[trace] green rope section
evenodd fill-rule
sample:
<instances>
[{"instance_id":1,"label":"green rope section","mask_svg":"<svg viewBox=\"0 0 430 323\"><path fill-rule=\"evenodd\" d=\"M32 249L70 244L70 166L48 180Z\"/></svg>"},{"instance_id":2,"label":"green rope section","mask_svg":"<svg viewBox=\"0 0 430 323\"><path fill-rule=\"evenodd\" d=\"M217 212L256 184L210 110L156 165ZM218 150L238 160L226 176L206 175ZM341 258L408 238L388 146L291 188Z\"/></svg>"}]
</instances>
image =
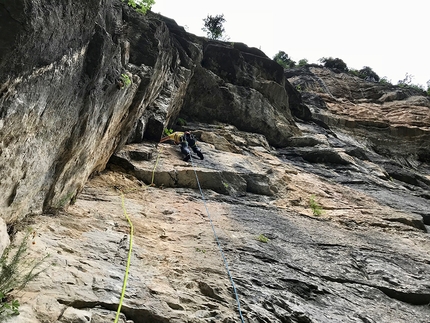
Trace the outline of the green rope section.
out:
<instances>
[{"instance_id":1,"label":"green rope section","mask_svg":"<svg viewBox=\"0 0 430 323\"><path fill-rule=\"evenodd\" d=\"M124 276L122 291L115 320L114 323L117 323L119 318L123 301L126 289L127 282L130 265L131 259L132 250L133 238L134 228L132 223L128 215L125 207L124 196L121 190L122 207L124 212L124 214L130 226L130 236L129 249L127 262L126 269Z\"/></svg>"}]
</instances>

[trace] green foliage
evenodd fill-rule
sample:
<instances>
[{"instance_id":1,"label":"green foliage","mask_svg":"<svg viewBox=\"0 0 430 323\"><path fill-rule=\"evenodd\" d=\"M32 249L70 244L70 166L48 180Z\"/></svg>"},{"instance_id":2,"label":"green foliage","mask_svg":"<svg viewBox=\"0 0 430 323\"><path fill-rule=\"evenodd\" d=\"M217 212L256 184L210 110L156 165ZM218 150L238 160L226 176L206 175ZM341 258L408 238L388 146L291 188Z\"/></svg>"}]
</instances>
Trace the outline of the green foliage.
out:
<instances>
[{"instance_id":1,"label":"green foliage","mask_svg":"<svg viewBox=\"0 0 430 323\"><path fill-rule=\"evenodd\" d=\"M392 85L391 80L388 80L386 76L385 76L381 79L380 79L379 83L383 84Z\"/></svg>"},{"instance_id":2,"label":"green foliage","mask_svg":"<svg viewBox=\"0 0 430 323\"><path fill-rule=\"evenodd\" d=\"M174 132L173 129L164 128L163 131L163 133L167 136L168 136Z\"/></svg>"},{"instance_id":3,"label":"green foliage","mask_svg":"<svg viewBox=\"0 0 430 323\"><path fill-rule=\"evenodd\" d=\"M304 59L299 60L298 65L300 67L304 66L308 64L308 60L304 58Z\"/></svg>"},{"instance_id":4,"label":"green foliage","mask_svg":"<svg viewBox=\"0 0 430 323\"><path fill-rule=\"evenodd\" d=\"M151 7L155 4L155 0L122 0L123 2L127 2L128 5L133 8L138 12L143 13L141 14L146 14L147 11L151 9Z\"/></svg>"},{"instance_id":5,"label":"green foliage","mask_svg":"<svg viewBox=\"0 0 430 323\"><path fill-rule=\"evenodd\" d=\"M257 237L257 239L255 240L265 243L267 243L269 240L265 235L261 234Z\"/></svg>"},{"instance_id":6,"label":"green foliage","mask_svg":"<svg viewBox=\"0 0 430 323\"><path fill-rule=\"evenodd\" d=\"M340 70L342 72L347 72L348 70L347 65L342 59L338 58L333 58L331 57L327 58L324 57L319 59L319 60L324 66L324 67L336 69Z\"/></svg>"},{"instance_id":7,"label":"green foliage","mask_svg":"<svg viewBox=\"0 0 430 323\"><path fill-rule=\"evenodd\" d=\"M348 74L358 77L360 77L359 71L355 69L349 69Z\"/></svg>"},{"instance_id":8,"label":"green foliage","mask_svg":"<svg viewBox=\"0 0 430 323\"><path fill-rule=\"evenodd\" d=\"M10 293L13 291L20 290L25 287L26 284L38 276L43 270L36 271L47 257L45 257L37 261L28 257L27 248L28 242L31 232L30 230L24 237L19 246L12 245L12 244L5 249L0 259L0 318L12 315L19 315L19 302L15 299L11 298Z\"/></svg>"},{"instance_id":9,"label":"green foliage","mask_svg":"<svg viewBox=\"0 0 430 323\"><path fill-rule=\"evenodd\" d=\"M426 95L428 91L428 89L426 92L422 85L414 84L412 82L414 76L408 73L406 73L404 79L398 81L397 85L401 87L413 89L419 91L423 91Z\"/></svg>"},{"instance_id":10,"label":"green foliage","mask_svg":"<svg viewBox=\"0 0 430 323\"><path fill-rule=\"evenodd\" d=\"M273 58L273 60L286 69L290 68L295 67L296 63L296 62L289 58L288 54L287 54L283 51L279 51Z\"/></svg>"},{"instance_id":11,"label":"green foliage","mask_svg":"<svg viewBox=\"0 0 430 323\"><path fill-rule=\"evenodd\" d=\"M315 195L312 195L309 200L309 204L312 210L313 214L314 215L318 216L322 214L322 209L321 205L318 204L315 200Z\"/></svg>"},{"instance_id":12,"label":"green foliage","mask_svg":"<svg viewBox=\"0 0 430 323\"><path fill-rule=\"evenodd\" d=\"M187 125L187 121L186 120L182 118L178 118L176 122L177 125L181 126L185 126Z\"/></svg>"},{"instance_id":13,"label":"green foliage","mask_svg":"<svg viewBox=\"0 0 430 323\"><path fill-rule=\"evenodd\" d=\"M412 84L413 75L412 75L408 73L407 74L406 72L405 77L403 80L399 80L397 84L399 86L405 87Z\"/></svg>"},{"instance_id":14,"label":"green foliage","mask_svg":"<svg viewBox=\"0 0 430 323\"><path fill-rule=\"evenodd\" d=\"M127 74L123 73L122 75L121 73L121 80L122 84L121 88L130 86L131 84L131 80L129 76Z\"/></svg>"},{"instance_id":15,"label":"green foliage","mask_svg":"<svg viewBox=\"0 0 430 323\"><path fill-rule=\"evenodd\" d=\"M58 209L63 209L70 201L70 204L74 204L74 203L76 199L76 195L74 191L72 192L71 192L62 197L58 203Z\"/></svg>"},{"instance_id":16,"label":"green foliage","mask_svg":"<svg viewBox=\"0 0 430 323\"><path fill-rule=\"evenodd\" d=\"M208 15L204 20L203 18L204 26L202 29L202 31L206 32L208 38L216 40L221 40L225 37L223 35L225 31L223 24L226 21L223 14L214 16Z\"/></svg>"},{"instance_id":17,"label":"green foliage","mask_svg":"<svg viewBox=\"0 0 430 323\"><path fill-rule=\"evenodd\" d=\"M18 300L14 299L9 301L7 297L2 293L0 291L0 318L9 316L14 315L19 315L19 307L20 305Z\"/></svg>"},{"instance_id":18,"label":"green foliage","mask_svg":"<svg viewBox=\"0 0 430 323\"><path fill-rule=\"evenodd\" d=\"M363 79L374 82L378 82L380 81L380 77L369 67L368 66L364 66L362 69L358 70L353 69L349 69L348 74L356 76L362 79Z\"/></svg>"},{"instance_id":19,"label":"green foliage","mask_svg":"<svg viewBox=\"0 0 430 323\"><path fill-rule=\"evenodd\" d=\"M364 79L372 81L379 82L380 78L370 67L366 66L365 66L360 70L358 72L360 77Z\"/></svg>"}]
</instances>

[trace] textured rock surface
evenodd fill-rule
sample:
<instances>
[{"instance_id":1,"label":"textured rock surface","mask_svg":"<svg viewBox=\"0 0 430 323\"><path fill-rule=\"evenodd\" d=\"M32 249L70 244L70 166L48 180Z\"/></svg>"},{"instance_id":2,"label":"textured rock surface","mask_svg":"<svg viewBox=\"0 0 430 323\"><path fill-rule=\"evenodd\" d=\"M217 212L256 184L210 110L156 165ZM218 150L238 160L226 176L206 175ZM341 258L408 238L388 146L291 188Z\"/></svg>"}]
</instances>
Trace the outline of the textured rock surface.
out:
<instances>
[{"instance_id":1,"label":"textured rock surface","mask_svg":"<svg viewBox=\"0 0 430 323\"><path fill-rule=\"evenodd\" d=\"M199 124L200 138L234 136L237 140L229 147L199 141L206 158L188 163L182 161L177 147L173 145L134 144L119 153L107 170L89 182L75 204L56 216L39 216L32 219L37 236L30 248L37 255L51 253L47 271L27 287L23 297L23 315L7 322L28 322L25 317L33 317L32 322L85 322L85 317L91 317L91 322L105 322L113 319L120 294L128 247L128 225L123 213L120 191L124 192L124 206L134 225L135 233L129 279L123 307L122 322L240 322L230 282L210 225L209 214L225 255L238 292L245 322L427 322L430 318L430 275L430 240L422 219L406 208L385 205L363 190L313 174L309 170L323 165L284 159L286 152L270 151L258 135L240 132L229 126L219 130ZM366 170L362 169L362 179L391 191L405 190L401 182L391 181L382 169L368 160ZM267 174L260 187L272 188L271 194L256 194L246 182L246 178L259 178L259 174ZM311 195L322 206L323 212L320 216L313 215L309 205ZM196 187L195 172L203 189L204 199ZM325 167L334 177L342 169ZM266 244L258 240L261 234L270 239ZM360 162L351 156L351 164ZM251 140L255 146L243 145Z\"/></svg>"},{"instance_id":2,"label":"textured rock surface","mask_svg":"<svg viewBox=\"0 0 430 323\"><path fill-rule=\"evenodd\" d=\"M38 214L45 210L62 208L76 197L90 174L102 170L113 152L125 143L140 142L144 138L158 141L165 126L174 124L187 97L193 96L193 109L184 108L191 118L200 117L198 109L207 103L205 98L196 95L203 90L195 84L210 85L208 90L227 95L228 99L218 103L224 113L218 113L217 109L205 114L213 120L225 121L229 119L240 129L264 134L272 146L285 144L288 137L299 134L299 130L292 120L285 80L281 68L261 52L243 45L215 45L187 33L172 20L152 13L143 16L130 9L118 0L64 2L46 1L42 3L21 0L0 5L1 22L0 45L0 173L2 178L0 189L3 193L0 200L0 215L10 224L29 213ZM230 76L238 80L223 80L214 72L224 75L223 65L218 71L213 67L223 62L226 55L234 55L237 59L230 62ZM202 76L209 82L202 82Z\"/></svg>"},{"instance_id":3,"label":"textured rock surface","mask_svg":"<svg viewBox=\"0 0 430 323\"><path fill-rule=\"evenodd\" d=\"M120 62L123 55L121 33L123 22L122 8L119 2L107 1L101 7L99 1L87 1L67 2L61 5L51 0L42 5L34 2L17 1L12 4L1 5L2 15L20 22L19 26L9 35L10 30L3 25L1 34L9 37L10 47L2 47L0 72L1 78L0 163L2 180L0 186L3 193L0 203L0 213L7 222L13 222L28 213L39 213L44 209L63 207L77 194L92 171L103 169L111 154L122 139L121 133L138 118L132 107L133 98L138 90L144 92L139 78L133 78L134 82L127 88L119 89L117 83L126 67Z\"/></svg>"},{"instance_id":4,"label":"textured rock surface","mask_svg":"<svg viewBox=\"0 0 430 323\"><path fill-rule=\"evenodd\" d=\"M286 75L292 84L301 89L304 102L312 111L314 120L321 122L335 129L340 129L358 138L370 150L374 150L380 154L392 157L430 162L430 100L428 96L424 96L424 92L401 87L370 82L342 73L336 73L326 68L309 66L301 69L286 70Z\"/></svg>"},{"instance_id":5,"label":"textured rock surface","mask_svg":"<svg viewBox=\"0 0 430 323\"><path fill-rule=\"evenodd\" d=\"M0 218L0 254L3 254L4 249L9 245L9 237L6 224L2 218Z\"/></svg>"},{"instance_id":6,"label":"textured rock surface","mask_svg":"<svg viewBox=\"0 0 430 323\"><path fill-rule=\"evenodd\" d=\"M30 226L35 232L29 244L30 259L51 255L44 262L46 271L15 295L20 301L20 315L4 321L11 323L80 322L104 323L113 321L120 297L129 244L129 229L124 212L133 220L135 232L130 271L120 322L188 323L215 322L231 323L240 321L233 290L211 226L212 222L237 288L245 323L312 322L408 322L428 323L430 319L430 227L429 100L422 93L403 88L372 83L314 66L284 71L260 51L242 44L210 41L188 34L172 20L150 13L144 18L117 1L32 2L22 0L0 5L0 251L8 242L8 230L18 243ZM187 129L194 130L206 159L184 163L177 147L168 143L156 145L164 126L174 126L179 115L187 120ZM310 199L321 205L322 215L312 213Z\"/></svg>"},{"instance_id":7,"label":"textured rock surface","mask_svg":"<svg viewBox=\"0 0 430 323\"><path fill-rule=\"evenodd\" d=\"M282 67L258 50L249 48L244 45L241 46L212 41L204 44L203 53L202 67L197 69L188 89L182 112L185 118L193 118L205 122L212 122L217 121L232 124L241 130L261 133L265 135L270 144L276 146L286 146L289 137L299 134L299 130L295 125L292 118L285 80Z\"/></svg>"}]
</instances>

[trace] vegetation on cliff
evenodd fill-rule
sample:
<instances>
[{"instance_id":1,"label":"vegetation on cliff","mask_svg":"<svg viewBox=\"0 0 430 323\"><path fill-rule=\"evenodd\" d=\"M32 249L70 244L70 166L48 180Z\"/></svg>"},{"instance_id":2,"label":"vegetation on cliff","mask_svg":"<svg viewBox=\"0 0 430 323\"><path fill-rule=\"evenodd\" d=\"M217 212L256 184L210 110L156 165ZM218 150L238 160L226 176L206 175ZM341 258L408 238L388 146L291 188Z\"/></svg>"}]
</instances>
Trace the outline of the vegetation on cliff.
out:
<instances>
[{"instance_id":1,"label":"vegetation on cliff","mask_svg":"<svg viewBox=\"0 0 430 323\"><path fill-rule=\"evenodd\" d=\"M381 78L379 76L370 66L364 66L359 70L353 68L349 68L345 62L341 58L325 57L318 59L322 66L352 75L371 82L378 82L382 84L388 84L392 85L391 81L385 77ZM295 61L291 59L287 53L283 51L279 51L273 58L273 60L286 69L298 66L304 66L308 64L308 59L301 59L297 65ZM421 85L412 83L414 76L406 72L404 79L398 81L396 85L406 88L422 91L426 95L430 95L430 79L427 83L427 90Z\"/></svg>"}]
</instances>

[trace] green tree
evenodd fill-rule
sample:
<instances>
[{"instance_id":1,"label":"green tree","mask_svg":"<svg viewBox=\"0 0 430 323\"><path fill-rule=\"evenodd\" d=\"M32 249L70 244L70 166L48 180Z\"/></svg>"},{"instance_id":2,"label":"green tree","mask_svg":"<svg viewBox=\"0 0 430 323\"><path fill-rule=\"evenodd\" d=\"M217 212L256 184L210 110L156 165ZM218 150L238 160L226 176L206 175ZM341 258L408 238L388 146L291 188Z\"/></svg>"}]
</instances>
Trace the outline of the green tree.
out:
<instances>
[{"instance_id":1,"label":"green tree","mask_svg":"<svg viewBox=\"0 0 430 323\"><path fill-rule=\"evenodd\" d=\"M273 58L273 60L277 62L280 65L287 69L290 68L294 67L296 64L296 62L289 58L288 54L287 54L283 51L279 51Z\"/></svg>"},{"instance_id":2,"label":"green tree","mask_svg":"<svg viewBox=\"0 0 430 323\"><path fill-rule=\"evenodd\" d=\"M339 70L343 72L347 72L348 70L347 65L342 59L338 58L333 58L331 57L327 58L324 57L319 59L319 60L325 67L330 68L334 68Z\"/></svg>"},{"instance_id":3,"label":"green tree","mask_svg":"<svg viewBox=\"0 0 430 323\"><path fill-rule=\"evenodd\" d=\"M358 72L360 78L376 82L379 82L380 78L370 67L366 66L365 66L360 70Z\"/></svg>"},{"instance_id":4,"label":"green tree","mask_svg":"<svg viewBox=\"0 0 430 323\"><path fill-rule=\"evenodd\" d=\"M308 64L308 60L306 58L302 58L304 59L299 60L298 65L299 66L301 67L306 65Z\"/></svg>"},{"instance_id":5,"label":"green tree","mask_svg":"<svg viewBox=\"0 0 430 323\"><path fill-rule=\"evenodd\" d=\"M226 21L223 14L222 14L220 15L213 16L209 15L204 19L203 18L204 23L204 27L201 29L206 33L208 38L216 40L220 40L224 38L224 34L225 30L222 23L226 22Z\"/></svg>"},{"instance_id":6,"label":"green tree","mask_svg":"<svg viewBox=\"0 0 430 323\"><path fill-rule=\"evenodd\" d=\"M151 9L151 7L155 4L155 0L122 0L122 2L127 2L128 5L133 8L137 11L143 14L146 14L147 11Z\"/></svg>"}]
</instances>

